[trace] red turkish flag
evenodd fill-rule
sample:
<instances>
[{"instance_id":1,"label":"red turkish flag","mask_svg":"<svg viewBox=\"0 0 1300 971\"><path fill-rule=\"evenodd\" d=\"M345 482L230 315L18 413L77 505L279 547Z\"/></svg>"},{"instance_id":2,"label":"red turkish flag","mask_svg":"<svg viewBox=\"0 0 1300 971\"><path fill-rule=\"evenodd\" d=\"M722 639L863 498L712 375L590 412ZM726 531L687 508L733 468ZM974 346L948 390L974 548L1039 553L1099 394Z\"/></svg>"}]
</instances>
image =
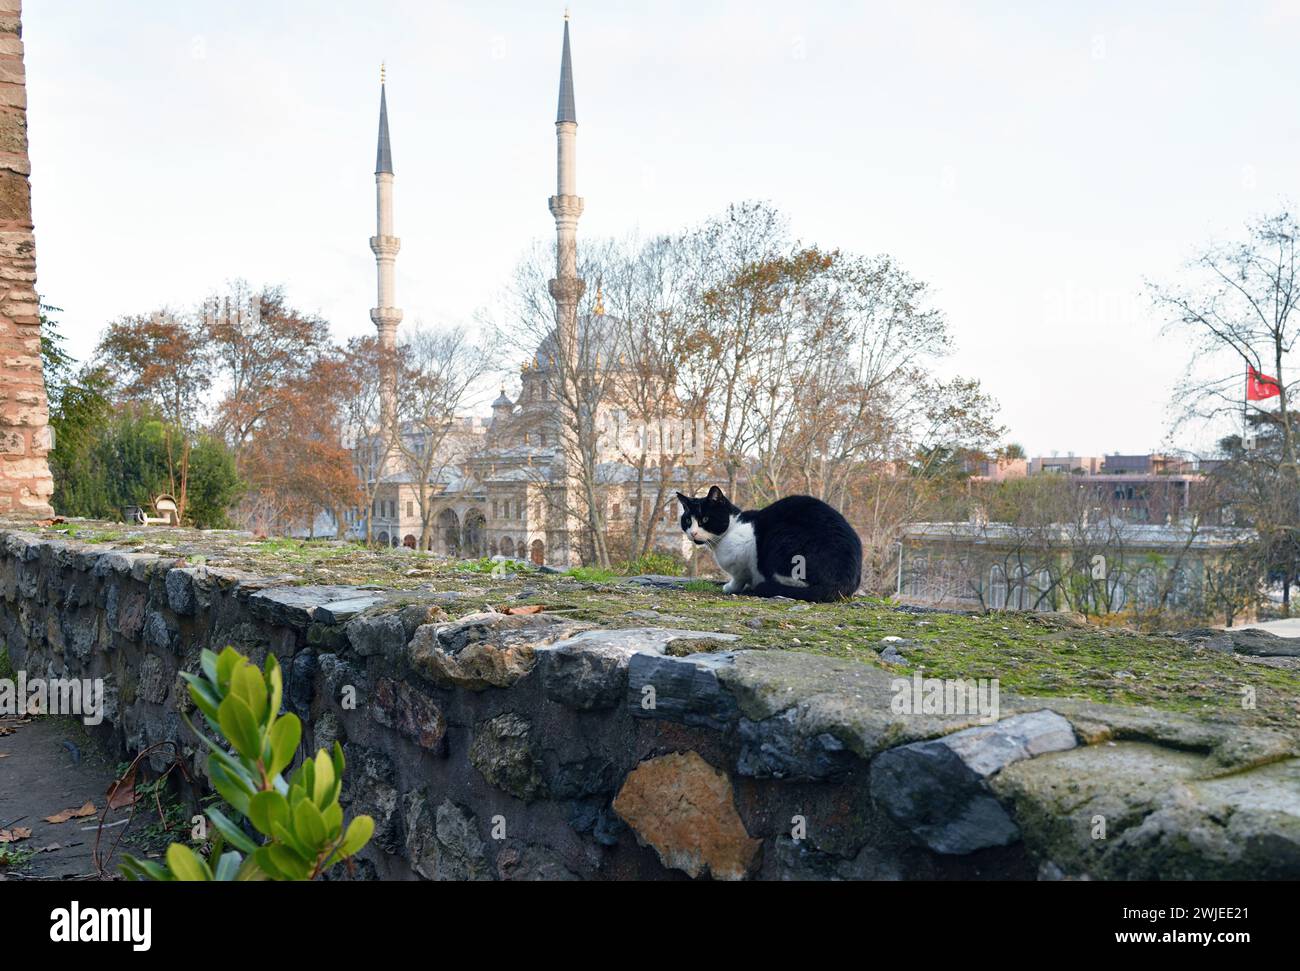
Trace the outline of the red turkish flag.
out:
<instances>
[{"instance_id":1,"label":"red turkish flag","mask_svg":"<svg viewBox=\"0 0 1300 971\"><path fill-rule=\"evenodd\" d=\"M1263 400L1280 395L1281 390L1276 379L1263 374L1255 370L1252 366L1248 366L1247 395L1247 401L1256 401Z\"/></svg>"}]
</instances>

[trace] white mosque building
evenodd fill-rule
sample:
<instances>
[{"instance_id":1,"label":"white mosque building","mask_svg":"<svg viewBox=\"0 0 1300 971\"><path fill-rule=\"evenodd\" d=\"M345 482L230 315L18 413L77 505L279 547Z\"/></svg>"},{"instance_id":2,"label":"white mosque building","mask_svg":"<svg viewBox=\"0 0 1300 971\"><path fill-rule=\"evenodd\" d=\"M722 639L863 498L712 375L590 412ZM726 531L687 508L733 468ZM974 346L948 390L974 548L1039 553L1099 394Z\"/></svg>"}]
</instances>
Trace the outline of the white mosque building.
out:
<instances>
[{"instance_id":1,"label":"white mosque building","mask_svg":"<svg viewBox=\"0 0 1300 971\"><path fill-rule=\"evenodd\" d=\"M556 396L557 382L580 367L578 360L593 359L597 367L616 368L621 360L604 320L599 293L590 314L579 320L579 301L585 287L577 272L577 224L584 207L576 186L576 112L568 14L565 18L557 118L557 190L548 203L556 224L556 277L549 282L558 324L520 369L521 396L513 402L502 389L488 416L457 416L442 443L431 492L432 552L467 557L502 554L560 567L578 565L590 554L586 524L574 511L583 508L571 448L562 447L561 409ZM622 412L614 402L601 405L597 424L614 432L601 438L596 457L596 490L613 548L635 519L653 532L652 549L688 556L691 547L679 528L675 489L687 487L682 454L703 455L703 427L694 422L648 434L623 427ZM423 530L417 480L403 468L398 449L385 445L388 457L377 463L358 463L358 471L376 467L373 505L350 513L347 528L353 537L364 538L369 517L372 540L383 545L417 547ZM395 264L401 242L394 234L393 201L394 170L384 81L382 77L376 174L377 230L369 242L377 263L378 305L370 312L383 346L394 351L402 312L396 305ZM391 373L383 378L382 428L395 428L399 389ZM652 474L638 476L625 448L629 432L636 441L634 451L648 454ZM418 435L407 428L359 444L373 456L375 447L399 434L418 445ZM597 335L595 355L578 352L579 322L583 335ZM659 459L668 453L674 458L660 483Z\"/></svg>"}]
</instances>

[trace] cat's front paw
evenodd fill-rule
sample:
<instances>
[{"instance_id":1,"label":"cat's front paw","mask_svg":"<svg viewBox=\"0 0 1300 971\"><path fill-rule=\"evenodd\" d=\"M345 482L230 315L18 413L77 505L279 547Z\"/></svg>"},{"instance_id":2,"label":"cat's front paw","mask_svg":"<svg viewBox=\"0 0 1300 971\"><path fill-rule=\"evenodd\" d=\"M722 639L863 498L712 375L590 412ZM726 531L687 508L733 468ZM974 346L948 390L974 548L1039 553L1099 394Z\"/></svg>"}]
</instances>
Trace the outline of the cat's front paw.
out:
<instances>
[{"instance_id":1,"label":"cat's front paw","mask_svg":"<svg viewBox=\"0 0 1300 971\"><path fill-rule=\"evenodd\" d=\"M725 583L722 588L722 592L726 594L735 594L740 592L743 588L743 584L736 580L732 579Z\"/></svg>"}]
</instances>

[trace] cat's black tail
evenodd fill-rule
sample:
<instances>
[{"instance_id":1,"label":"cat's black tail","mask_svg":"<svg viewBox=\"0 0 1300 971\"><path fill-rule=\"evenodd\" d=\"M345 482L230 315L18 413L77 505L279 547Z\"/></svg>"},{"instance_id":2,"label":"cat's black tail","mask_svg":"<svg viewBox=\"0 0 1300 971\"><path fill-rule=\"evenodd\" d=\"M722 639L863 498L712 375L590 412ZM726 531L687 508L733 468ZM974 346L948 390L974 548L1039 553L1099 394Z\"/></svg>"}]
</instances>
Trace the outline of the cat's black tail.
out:
<instances>
[{"instance_id":1,"label":"cat's black tail","mask_svg":"<svg viewBox=\"0 0 1300 971\"><path fill-rule=\"evenodd\" d=\"M856 591L836 587L814 586L799 587L786 585L773 580L766 580L761 583L744 591L744 594L762 597L785 597L801 601L825 603L850 598Z\"/></svg>"}]
</instances>

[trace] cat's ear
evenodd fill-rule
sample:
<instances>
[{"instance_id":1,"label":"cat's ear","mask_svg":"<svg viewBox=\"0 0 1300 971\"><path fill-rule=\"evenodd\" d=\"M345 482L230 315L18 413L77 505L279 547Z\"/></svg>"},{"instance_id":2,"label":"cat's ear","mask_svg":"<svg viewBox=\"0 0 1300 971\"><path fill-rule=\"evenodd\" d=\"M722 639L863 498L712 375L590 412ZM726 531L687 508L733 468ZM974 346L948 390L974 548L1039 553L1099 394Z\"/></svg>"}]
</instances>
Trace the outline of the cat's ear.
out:
<instances>
[{"instance_id":1,"label":"cat's ear","mask_svg":"<svg viewBox=\"0 0 1300 971\"><path fill-rule=\"evenodd\" d=\"M715 485L710 488L706 498L712 502L728 502L722 491L718 486Z\"/></svg>"},{"instance_id":2,"label":"cat's ear","mask_svg":"<svg viewBox=\"0 0 1300 971\"><path fill-rule=\"evenodd\" d=\"M689 508L692 500L680 492L676 492L676 496L683 507Z\"/></svg>"}]
</instances>

